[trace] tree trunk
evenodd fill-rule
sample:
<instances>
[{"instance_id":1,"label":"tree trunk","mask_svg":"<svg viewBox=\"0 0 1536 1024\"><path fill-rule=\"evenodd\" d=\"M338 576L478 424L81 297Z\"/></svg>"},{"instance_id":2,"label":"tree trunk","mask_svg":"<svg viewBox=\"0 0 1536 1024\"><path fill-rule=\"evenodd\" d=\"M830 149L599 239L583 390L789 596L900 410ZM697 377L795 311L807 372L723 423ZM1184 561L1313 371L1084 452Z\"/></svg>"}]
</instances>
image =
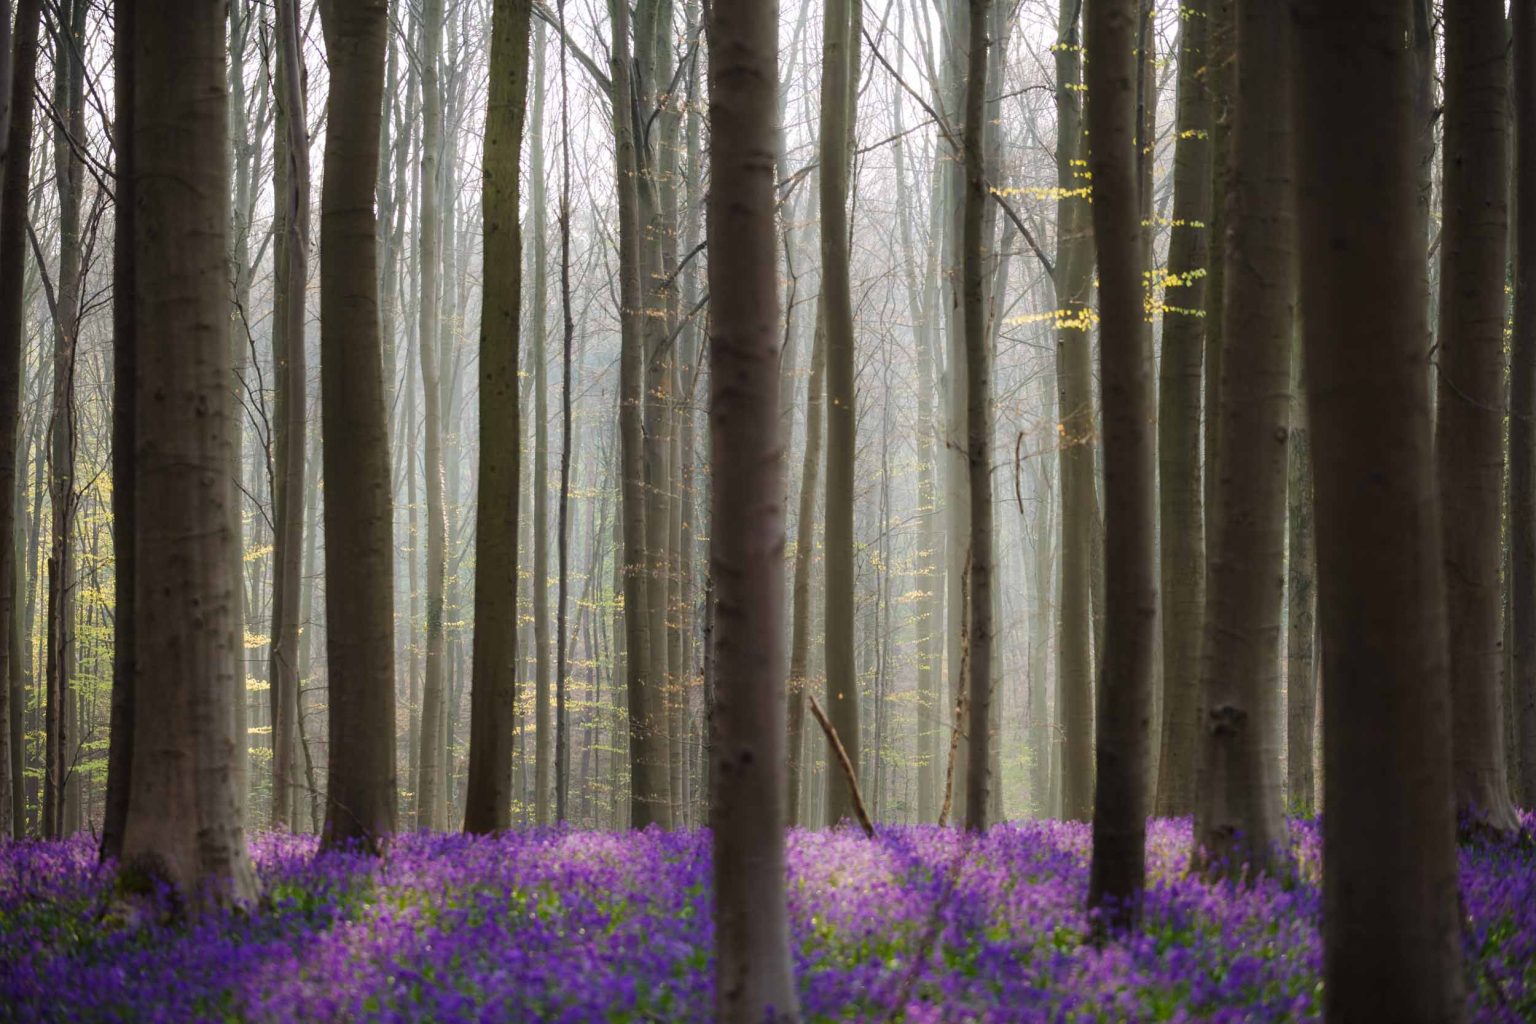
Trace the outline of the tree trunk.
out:
<instances>
[{"instance_id":1,"label":"tree trunk","mask_svg":"<svg viewBox=\"0 0 1536 1024\"><path fill-rule=\"evenodd\" d=\"M802 756L805 714L805 692L809 679L811 569L815 548L816 497L822 452L823 420L823 391L826 363L825 336L818 299L816 324L814 328L807 393L806 433L797 519L797 536L793 570L787 742L788 811L787 820L791 825L803 825L806 819L800 804L800 781L803 773Z\"/></svg>"},{"instance_id":2,"label":"tree trunk","mask_svg":"<svg viewBox=\"0 0 1536 1024\"><path fill-rule=\"evenodd\" d=\"M1439 314L1436 456L1440 480L1449 638L1454 789L1460 826L1467 831L1517 832L1520 827L1508 789L1501 694L1504 671L1500 540L1503 475L1505 293L1509 169L1507 147L1508 40L1502 0L1469 0L1447 7L1445 22L1444 189Z\"/></svg>"},{"instance_id":3,"label":"tree trunk","mask_svg":"<svg viewBox=\"0 0 1536 1024\"><path fill-rule=\"evenodd\" d=\"M784 648L784 460L778 421L780 332L773 151L777 110L777 7L749 0L716 0L710 9L709 62L710 99L709 292L711 299L710 365L711 509L715 522L730 528L709 530L716 688L712 719L714 768L711 819L716 889L716 1020L729 1024L799 1020L789 943L784 844L785 653Z\"/></svg>"},{"instance_id":4,"label":"tree trunk","mask_svg":"<svg viewBox=\"0 0 1536 1024\"><path fill-rule=\"evenodd\" d=\"M1062 502L1062 550L1058 644L1057 705L1061 728L1060 764L1063 818L1082 821L1089 818L1093 804L1094 681L1090 648L1090 570L1095 498L1095 435L1089 331L1091 319L1088 303L1093 271L1092 237L1089 232L1088 182L1083 159L1080 82L1082 59L1077 20L1083 0L1062 0L1055 53L1057 132L1057 253L1054 280L1056 297L1058 417Z\"/></svg>"},{"instance_id":5,"label":"tree trunk","mask_svg":"<svg viewBox=\"0 0 1536 1024\"><path fill-rule=\"evenodd\" d=\"M1183 816L1193 810L1199 707L1199 670L1205 578L1204 557L1205 534L1201 466L1201 391L1209 244L1207 224L1211 216L1211 115L1206 48L1208 0L1194 0L1181 22L1178 79L1177 139L1175 143L1173 212L1163 299L1163 329L1158 406L1160 557L1162 589L1162 718L1155 807L1160 816Z\"/></svg>"},{"instance_id":6,"label":"tree trunk","mask_svg":"<svg viewBox=\"0 0 1536 1024\"><path fill-rule=\"evenodd\" d=\"M113 54L115 116L113 130L116 181L113 256L113 400L111 430L111 453L114 579L114 635L107 781L100 854L103 861L120 857L128 807L134 731L135 614L134 591L136 574L134 509L136 373L134 227L135 219L133 129L134 38L137 0L114 0L115 32ZM0 597L1 630L17 620L7 603L17 594L13 581L15 545L9 541L14 528L0 518L0 587L6 597ZM0 478L0 501L16 493L13 484ZM16 809L17 823L22 817L20 805ZM0 205L0 222L3 226L4 207Z\"/></svg>"},{"instance_id":7,"label":"tree trunk","mask_svg":"<svg viewBox=\"0 0 1536 1024\"><path fill-rule=\"evenodd\" d=\"M229 471L235 406L226 278L230 224L223 3L142 8L134 27L135 265L148 271L137 276L136 337L142 341L137 382L136 496L143 506L136 516L137 693L155 714L137 717L129 808L123 840L123 862L131 880L158 877L191 904L249 904L258 893L235 788L235 699L244 692L238 666L242 640L235 630L236 490Z\"/></svg>"},{"instance_id":8,"label":"tree trunk","mask_svg":"<svg viewBox=\"0 0 1536 1024\"><path fill-rule=\"evenodd\" d=\"M1516 253L1514 287L1514 326L1511 341L1511 373L1509 519L1511 534L1511 594L1512 672L1517 721L1520 797L1526 807L1536 805L1536 131L1528 127L1536 124L1536 2L1517 0L1513 5L1514 62L1513 97L1516 125L1514 246Z\"/></svg>"},{"instance_id":9,"label":"tree trunk","mask_svg":"<svg viewBox=\"0 0 1536 1024\"><path fill-rule=\"evenodd\" d=\"M45 775L44 834L52 839L73 833L79 826L80 783L75 770L79 749L74 672L76 660L75 615L74 518L78 500L75 491L75 375L82 286L81 209L85 170L71 142L84 136L84 68L79 56L84 43L86 4L77 0L64 0L54 16L54 175L58 202L59 262L53 313L52 392L48 455L51 546L48 561L48 614L46 634L46 727L47 769Z\"/></svg>"},{"instance_id":10,"label":"tree trunk","mask_svg":"<svg viewBox=\"0 0 1536 1024\"><path fill-rule=\"evenodd\" d=\"M378 165L387 16L383 0L345 4L328 0L320 7L330 75L321 210L321 376L326 500L324 516L329 709L327 808L321 845L330 850L357 844L376 854L396 825L396 793L391 482L378 313L377 230L373 201Z\"/></svg>"},{"instance_id":11,"label":"tree trunk","mask_svg":"<svg viewBox=\"0 0 1536 1024\"><path fill-rule=\"evenodd\" d=\"M497 0L492 10L490 90L487 109L482 208L484 288L479 362L480 416L479 475L476 520L475 623L471 692L470 759L466 798L465 830L474 834L507 830L511 824L513 743L516 729L517 509L520 469L518 353L521 279L521 234L519 224L519 156L524 123L531 5L525 0Z\"/></svg>"},{"instance_id":12,"label":"tree trunk","mask_svg":"<svg viewBox=\"0 0 1536 1024\"><path fill-rule=\"evenodd\" d=\"M1284 598L1287 456L1295 292L1295 233L1291 165L1288 18L1283 9L1264 0L1237 0L1235 29L1238 66L1232 106L1230 185L1226 193L1225 296L1222 306L1223 375L1219 390L1215 502L1209 552L1199 774L1195 810L1197 855L1213 872L1282 872L1289 859L1280 748L1280 626Z\"/></svg>"},{"instance_id":13,"label":"tree trunk","mask_svg":"<svg viewBox=\"0 0 1536 1024\"><path fill-rule=\"evenodd\" d=\"M1288 512L1287 620L1286 681L1287 725L1287 801L1290 812L1304 818L1316 813L1315 733L1317 720L1316 609L1316 583L1317 571L1313 515L1314 503L1310 433L1307 422L1300 338L1293 339L1291 420L1287 494Z\"/></svg>"},{"instance_id":14,"label":"tree trunk","mask_svg":"<svg viewBox=\"0 0 1536 1024\"><path fill-rule=\"evenodd\" d=\"M305 356L305 323L309 244L309 157L300 18L296 0L279 0L277 9L276 226L274 309L272 338L275 393L274 427L274 523L272 631L269 674L272 717L272 827L294 829L297 810L297 734L298 700L297 650L302 622L299 616L303 542L307 367Z\"/></svg>"},{"instance_id":15,"label":"tree trunk","mask_svg":"<svg viewBox=\"0 0 1536 1024\"><path fill-rule=\"evenodd\" d=\"M439 167L443 146L442 131L443 109L438 63L442 48L443 0L424 0L420 61L423 103L423 130L420 161L420 209L418 247L419 287L419 353L423 391L425 508L426 529L425 664L422 692L420 779L416 796L417 827L431 829L442 828L447 819L444 736L447 710L444 688L444 591L446 563L441 357L439 341L442 222Z\"/></svg>"},{"instance_id":16,"label":"tree trunk","mask_svg":"<svg viewBox=\"0 0 1536 1024\"><path fill-rule=\"evenodd\" d=\"M1105 634L1097 720L1093 842L1088 903L1114 927L1128 927L1137 920L1144 879L1148 743L1154 669L1157 594L1154 537L1155 412L1150 334L1144 320L1140 203L1137 169L1137 3L1133 0L1088 0L1085 17L1087 49L1094 55L1087 65L1087 115L1093 195L1093 235L1098 254L1101 316L1100 373L1104 417L1105 539Z\"/></svg>"},{"instance_id":17,"label":"tree trunk","mask_svg":"<svg viewBox=\"0 0 1536 1024\"><path fill-rule=\"evenodd\" d=\"M546 206L543 119L545 87L545 60L543 52L543 22L539 23L534 49L534 90L530 147L530 180L534 194L530 203L533 290L530 299L531 353L534 399L534 464L532 486L533 561L532 587L535 657L535 821L540 827L550 824L553 748L553 724L551 716L551 679L548 592L548 469L547 332L545 325L546 271Z\"/></svg>"},{"instance_id":18,"label":"tree trunk","mask_svg":"<svg viewBox=\"0 0 1536 1024\"><path fill-rule=\"evenodd\" d=\"M983 164L990 0L968 0L969 26L965 96L963 152L966 182L962 220L962 298L964 309L967 443L966 448L969 490L968 575L969 720L964 825L969 831L983 832L987 825L987 803L990 750L994 631L993 616L993 517L991 496L992 364L984 301L984 267L988 246L983 234L983 214L989 192Z\"/></svg>"},{"instance_id":19,"label":"tree trunk","mask_svg":"<svg viewBox=\"0 0 1536 1024\"><path fill-rule=\"evenodd\" d=\"M1423 345L1427 327L1423 248L1415 227L1417 134L1413 105L1414 55L1404 44L1410 14L1403 0L1367 0L1342 6L1327 0L1300 0L1293 17L1297 35L1297 177L1305 365L1314 457L1325 734L1323 989L1326 1020L1455 1023L1464 1015L1457 901L1443 568Z\"/></svg>"},{"instance_id":20,"label":"tree trunk","mask_svg":"<svg viewBox=\"0 0 1536 1024\"><path fill-rule=\"evenodd\" d=\"M654 636L647 608L646 487L643 429L646 354L642 326L645 312L641 291L636 148L627 2L611 2L613 47L610 65L619 205L621 337L620 380L620 431L622 472L623 583L631 781L631 827L643 828L653 823L670 825L667 734L660 691L661 681L653 675L652 643L665 643L664 637Z\"/></svg>"},{"instance_id":21,"label":"tree trunk","mask_svg":"<svg viewBox=\"0 0 1536 1024\"><path fill-rule=\"evenodd\" d=\"M852 24L859 19L855 9L863 0L830 0L825 4L820 126L820 238L822 261L822 309L827 361L827 482L825 534L825 610L826 694L830 721L855 768L860 758L858 687L854 646L854 495L856 414L854 333L849 274L848 171L853 114L853 82L857 74ZM842 772L827 773L827 822L834 825L854 816L852 790Z\"/></svg>"}]
</instances>

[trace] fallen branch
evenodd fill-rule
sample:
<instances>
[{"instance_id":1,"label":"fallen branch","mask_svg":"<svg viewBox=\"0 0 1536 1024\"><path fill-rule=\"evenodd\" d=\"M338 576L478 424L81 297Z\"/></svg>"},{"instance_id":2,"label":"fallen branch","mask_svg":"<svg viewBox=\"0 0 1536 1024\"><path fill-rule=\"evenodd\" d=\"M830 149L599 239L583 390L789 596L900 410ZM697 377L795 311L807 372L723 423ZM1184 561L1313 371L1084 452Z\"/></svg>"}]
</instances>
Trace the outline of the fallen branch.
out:
<instances>
[{"instance_id":1,"label":"fallen branch","mask_svg":"<svg viewBox=\"0 0 1536 1024\"><path fill-rule=\"evenodd\" d=\"M843 745L835 729L829 721L814 694L807 694L811 711L824 732L836 756L849 785L858 821L867 837L874 838L875 831L867 811L853 766Z\"/></svg>"}]
</instances>

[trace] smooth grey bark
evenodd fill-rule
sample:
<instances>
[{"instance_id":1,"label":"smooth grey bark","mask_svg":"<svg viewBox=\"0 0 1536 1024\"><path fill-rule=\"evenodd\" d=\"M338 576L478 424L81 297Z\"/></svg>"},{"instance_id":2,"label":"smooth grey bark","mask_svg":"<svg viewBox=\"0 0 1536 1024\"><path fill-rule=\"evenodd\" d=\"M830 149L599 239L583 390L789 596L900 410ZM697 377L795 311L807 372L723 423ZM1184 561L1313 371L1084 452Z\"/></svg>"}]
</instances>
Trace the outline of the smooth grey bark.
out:
<instances>
[{"instance_id":1,"label":"smooth grey bark","mask_svg":"<svg viewBox=\"0 0 1536 1024\"><path fill-rule=\"evenodd\" d=\"M774 154L777 105L777 7L752 0L715 0L709 9L710 159L712 185L708 200L710 331L711 512L727 529L710 529L714 672L711 818L715 875L716 1020L730 1024L799 1020L789 943L784 844L785 594L784 451L778 440L780 317L776 246Z\"/></svg>"},{"instance_id":2,"label":"smooth grey bark","mask_svg":"<svg viewBox=\"0 0 1536 1024\"><path fill-rule=\"evenodd\" d=\"M237 621L236 489L230 472L235 406L226 272L230 219L223 3L211 0L197 4L143 8L134 23L134 167L136 294L138 354L136 437L136 696L156 713L136 716L130 797L121 858L130 888L161 878L192 908L254 902L258 884L247 852L236 777L235 701L243 694Z\"/></svg>"},{"instance_id":3,"label":"smooth grey bark","mask_svg":"<svg viewBox=\"0 0 1536 1024\"><path fill-rule=\"evenodd\" d=\"M1145 832L1149 792L1147 772L1157 619L1157 588L1154 538L1155 410L1151 339L1144 320L1143 250L1137 165L1138 5L1135 0L1088 0L1084 17L1088 51L1086 115L1093 194L1092 219L1100 282L1100 373L1104 439L1105 548L1105 629L1097 713L1093 835L1088 904L1109 928L1128 928L1137 921L1145 879Z\"/></svg>"},{"instance_id":4,"label":"smooth grey bark","mask_svg":"<svg viewBox=\"0 0 1536 1024\"><path fill-rule=\"evenodd\" d=\"M1449 640L1454 789L1462 829L1510 835L1521 828L1508 789L1501 689L1504 677L1501 532L1505 411L1504 328L1508 214L1508 41L1502 0L1465 0L1446 7L1445 24L1442 254L1438 310L1436 455L1442 513Z\"/></svg>"},{"instance_id":5,"label":"smooth grey bark","mask_svg":"<svg viewBox=\"0 0 1536 1024\"><path fill-rule=\"evenodd\" d=\"M1160 563L1162 607L1162 713L1155 807L1160 816L1184 815L1193 811L1199 711L1199 679L1205 580L1205 531L1201 466L1202 373L1209 246L1207 223L1211 215L1211 110L1206 59L1207 0L1190 0L1180 30L1173 208L1162 311L1163 323L1158 406Z\"/></svg>"},{"instance_id":6,"label":"smooth grey bark","mask_svg":"<svg viewBox=\"0 0 1536 1024\"><path fill-rule=\"evenodd\" d=\"M1316 492L1325 759L1323 921L1323 1011L1330 1022L1392 1020L1412 1024L1460 1022L1465 1012L1460 951L1443 567L1423 341L1428 330L1424 252L1417 229L1415 58L1406 45L1410 13L1404 0L1299 0L1294 9L1297 81L1297 180L1302 322Z\"/></svg>"},{"instance_id":7,"label":"smooth grey bark","mask_svg":"<svg viewBox=\"0 0 1536 1024\"><path fill-rule=\"evenodd\" d=\"M822 269L822 310L826 347L827 486L824 527L826 692L828 716L855 770L860 762L859 690L854 645L854 511L856 407L855 382L855 343L849 273L848 165L850 161L858 45L854 27L862 0L831 0L825 5L820 126L820 209ZM826 821L834 825L854 817L853 790L841 771L828 771Z\"/></svg>"},{"instance_id":8,"label":"smooth grey bark","mask_svg":"<svg viewBox=\"0 0 1536 1024\"><path fill-rule=\"evenodd\" d=\"M1236 72L1232 100L1229 186L1224 197L1226 236L1219 403L1209 413L1220 418L1207 564L1206 636L1201 677L1201 725L1195 809L1196 860L1212 873L1284 873L1290 858L1281 767L1280 630L1284 596L1287 470L1296 262L1289 77L1291 60L1286 13L1268 0L1237 0L1235 7Z\"/></svg>"},{"instance_id":9,"label":"smooth grey bark","mask_svg":"<svg viewBox=\"0 0 1536 1024\"><path fill-rule=\"evenodd\" d=\"M511 827L513 742L516 728L517 658L516 644L518 539L517 510L521 471L518 364L521 263L519 163L525 112L531 6L526 0L497 0L492 10L490 87L487 107L482 209L484 293L482 299L479 368L479 478L476 517L475 629L472 654L470 748L464 828L471 833L497 832Z\"/></svg>"},{"instance_id":10,"label":"smooth grey bark","mask_svg":"<svg viewBox=\"0 0 1536 1024\"><path fill-rule=\"evenodd\" d=\"M1513 37L1513 100L1516 128L1515 134L1514 319L1511 346L1509 521L1511 553L1512 686L1515 705L1520 797L1526 806L1536 805L1536 127L1536 61L1536 1L1516 0L1512 6Z\"/></svg>"},{"instance_id":11,"label":"smooth grey bark","mask_svg":"<svg viewBox=\"0 0 1536 1024\"><path fill-rule=\"evenodd\" d=\"M384 0L325 0L320 9L330 75L320 225L321 381L324 484L328 497L324 509L329 730L326 806L321 847L333 850L357 845L376 855L396 826L395 706L393 600L394 584L391 485L379 318L377 228L373 199L378 170L387 16Z\"/></svg>"}]
</instances>

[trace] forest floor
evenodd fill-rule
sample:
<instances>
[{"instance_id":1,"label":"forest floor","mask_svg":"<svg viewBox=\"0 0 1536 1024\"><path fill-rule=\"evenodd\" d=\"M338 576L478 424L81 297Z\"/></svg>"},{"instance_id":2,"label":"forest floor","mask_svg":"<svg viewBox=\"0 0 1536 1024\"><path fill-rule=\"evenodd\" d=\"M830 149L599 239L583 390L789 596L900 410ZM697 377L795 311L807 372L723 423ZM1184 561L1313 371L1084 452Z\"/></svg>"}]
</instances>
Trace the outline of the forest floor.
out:
<instances>
[{"instance_id":1,"label":"forest floor","mask_svg":"<svg viewBox=\"0 0 1536 1024\"><path fill-rule=\"evenodd\" d=\"M382 863L347 855L314 856L314 838L265 833L252 841L264 894L259 909L180 924L143 914L130 923L114 903L112 873L96 864L90 841L0 843L0 1021L459 1021L576 1022L709 1021L712 996L709 843L702 832L610 834L550 830L486 839L427 833L399 837ZM1089 845L1088 826L1050 822L1003 825L978 838L931 827L883 828L873 842L854 831L791 833L789 912L806 1021L1306 1021L1320 1019L1318 833L1310 822L1292 825L1300 881L1238 888L1188 877L1189 821L1154 822L1149 839L1150 884L1142 926L1128 941L1094 948L1083 908ZM1470 1015L1478 1022L1536 1021L1536 853L1487 844L1462 851L1461 889Z\"/></svg>"}]
</instances>

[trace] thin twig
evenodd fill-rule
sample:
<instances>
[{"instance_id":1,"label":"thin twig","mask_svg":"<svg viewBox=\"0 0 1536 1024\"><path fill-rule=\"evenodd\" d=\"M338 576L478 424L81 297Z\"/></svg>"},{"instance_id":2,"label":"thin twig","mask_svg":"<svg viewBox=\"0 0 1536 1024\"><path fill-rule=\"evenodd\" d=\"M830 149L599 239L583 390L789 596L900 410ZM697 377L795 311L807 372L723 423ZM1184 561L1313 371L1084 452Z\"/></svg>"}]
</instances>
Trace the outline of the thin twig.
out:
<instances>
[{"instance_id":1,"label":"thin twig","mask_svg":"<svg viewBox=\"0 0 1536 1024\"><path fill-rule=\"evenodd\" d=\"M848 755L835 729L829 721L814 694L808 694L810 709L824 732L837 758L851 790L855 812L859 823L868 838L873 838L876 833L867 811L855 772Z\"/></svg>"}]
</instances>

